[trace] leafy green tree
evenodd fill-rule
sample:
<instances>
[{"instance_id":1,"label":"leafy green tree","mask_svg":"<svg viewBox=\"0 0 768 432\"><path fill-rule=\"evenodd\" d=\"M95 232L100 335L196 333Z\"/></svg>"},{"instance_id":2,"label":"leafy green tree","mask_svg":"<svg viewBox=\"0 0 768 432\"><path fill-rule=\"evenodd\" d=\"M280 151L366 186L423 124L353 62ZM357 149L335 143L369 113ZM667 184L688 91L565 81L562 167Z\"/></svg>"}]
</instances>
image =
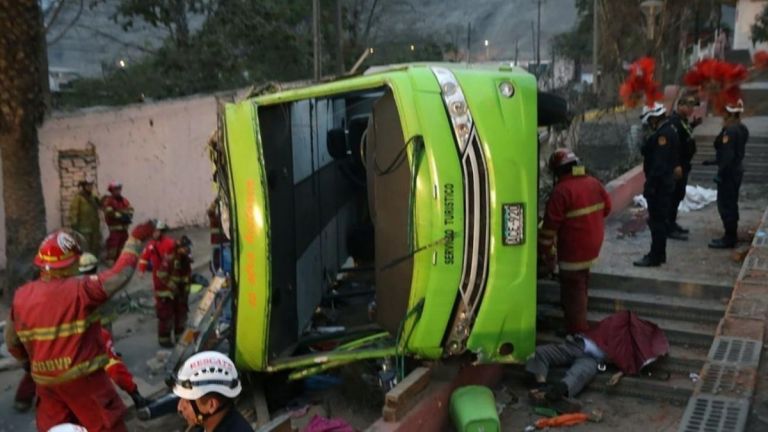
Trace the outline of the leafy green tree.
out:
<instances>
[{"instance_id":1,"label":"leafy green tree","mask_svg":"<svg viewBox=\"0 0 768 432\"><path fill-rule=\"evenodd\" d=\"M755 22L751 28L751 38L753 43L764 42L768 41L768 5L766 5L761 12L756 18Z\"/></svg>"}]
</instances>

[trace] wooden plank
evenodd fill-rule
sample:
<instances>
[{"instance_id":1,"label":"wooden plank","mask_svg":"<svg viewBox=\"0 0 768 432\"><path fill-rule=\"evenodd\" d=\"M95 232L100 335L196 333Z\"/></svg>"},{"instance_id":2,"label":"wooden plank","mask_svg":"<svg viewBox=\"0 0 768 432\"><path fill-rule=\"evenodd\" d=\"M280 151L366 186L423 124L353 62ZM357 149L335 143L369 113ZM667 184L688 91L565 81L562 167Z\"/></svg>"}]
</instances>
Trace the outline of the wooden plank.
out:
<instances>
[{"instance_id":1,"label":"wooden plank","mask_svg":"<svg viewBox=\"0 0 768 432\"><path fill-rule=\"evenodd\" d=\"M387 393L385 398L387 406L393 406L397 405L402 401L406 401L423 390L428 385L431 373L431 369L424 367L420 367L413 370L403 381L399 383L391 390Z\"/></svg>"},{"instance_id":2,"label":"wooden plank","mask_svg":"<svg viewBox=\"0 0 768 432\"><path fill-rule=\"evenodd\" d=\"M256 426L259 427L266 425L270 420L270 416L269 412L266 398L264 390L263 383L258 383L257 387L254 389L253 398L253 405L256 415Z\"/></svg>"},{"instance_id":3,"label":"wooden plank","mask_svg":"<svg viewBox=\"0 0 768 432\"><path fill-rule=\"evenodd\" d=\"M426 367L419 367L411 372L406 378L386 394L385 399L385 404L382 410L382 416L386 422L396 422L403 418L412 407L416 405L418 395L426 388L430 381L431 373L431 369Z\"/></svg>"}]
</instances>

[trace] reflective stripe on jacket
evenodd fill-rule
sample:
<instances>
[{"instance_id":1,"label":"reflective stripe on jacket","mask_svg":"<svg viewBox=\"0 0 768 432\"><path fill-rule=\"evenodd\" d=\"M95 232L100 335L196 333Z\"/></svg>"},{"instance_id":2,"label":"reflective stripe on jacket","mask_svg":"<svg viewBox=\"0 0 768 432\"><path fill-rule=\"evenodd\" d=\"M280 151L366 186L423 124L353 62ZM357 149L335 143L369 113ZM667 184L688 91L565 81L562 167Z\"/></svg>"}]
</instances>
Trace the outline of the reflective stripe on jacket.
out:
<instances>
[{"instance_id":1,"label":"reflective stripe on jacket","mask_svg":"<svg viewBox=\"0 0 768 432\"><path fill-rule=\"evenodd\" d=\"M18 338L22 343L29 358L32 377L36 383L44 385L65 382L87 375L104 367L108 362L104 344L100 334L100 324L95 309L107 300L107 295L98 276L82 276L46 281L38 280L25 284L15 293L11 314L11 318Z\"/></svg>"},{"instance_id":2,"label":"reflective stripe on jacket","mask_svg":"<svg viewBox=\"0 0 768 432\"><path fill-rule=\"evenodd\" d=\"M565 270L576 270L589 269L598 256L604 237L604 218L612 211L610 198L600 182L593 177L586 175L566 175L559 178L546 205L546 211L538 242L541 254L554 253L555 246L560 269Z\"/></svg>"}]
</instances>

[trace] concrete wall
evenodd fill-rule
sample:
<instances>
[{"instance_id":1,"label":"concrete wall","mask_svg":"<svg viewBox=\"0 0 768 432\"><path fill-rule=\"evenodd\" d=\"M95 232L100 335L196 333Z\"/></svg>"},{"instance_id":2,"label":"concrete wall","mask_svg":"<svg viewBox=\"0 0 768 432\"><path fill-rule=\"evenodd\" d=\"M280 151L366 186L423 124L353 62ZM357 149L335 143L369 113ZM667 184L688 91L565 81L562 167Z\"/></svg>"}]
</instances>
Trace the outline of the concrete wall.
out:
<instances>
[{"instance_id":1,"label":"concrete wall","mask_svg":"<svg viewBox=\"0 0 768 432\"><path fill-rule=\"evenodd\" d=\"M51 230L60 226L61 214L59 206L61 183L58 167L58 152L65 150L84 150L91 142L98 157L98 191L106 194L106 187L112 179L123 183L123 193L132 203L136 211L135 221L158 217L175 226L206 223L205 211L213 195L211 180L212 167L208 159L207 142L216 125L216 101L211 95L107 110L93 111L57 116L46 121L39 131L40 147L40 166L45 200L47 228Z\"/></svg>"},{"instance_id":2,"label":"concrete wall","mask_svg":"<svg viewBox=\"0 0 768 432\"><path fill-rule=\"evenodd\" d=\"M751 37L751 27L756 20L757 15L759 15L768 2L763 0L738 0L736 12L734 31L732 38L732 45L733 49L748 49L752 51L755 49L764 49L768 48L768 44L762 43L753 48Z\"/></svg>"}]
</instances>

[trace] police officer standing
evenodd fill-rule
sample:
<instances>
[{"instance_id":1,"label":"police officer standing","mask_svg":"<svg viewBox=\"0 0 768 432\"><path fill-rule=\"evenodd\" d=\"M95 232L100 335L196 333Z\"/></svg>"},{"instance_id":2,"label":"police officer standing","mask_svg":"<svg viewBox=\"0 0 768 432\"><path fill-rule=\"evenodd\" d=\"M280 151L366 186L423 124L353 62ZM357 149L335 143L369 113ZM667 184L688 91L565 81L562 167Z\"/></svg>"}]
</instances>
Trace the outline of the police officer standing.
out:
<instances>
[{"instance_id":1,"label":"police officer standing","mask_svg":"<svg viewBox=\"0 0 768 432\"><path fill-rule=\"evenodd\" d=\"M677 132L679 145L678 159L683 175L676 179L671 204L669 210L669 219L667 224L668 238L678 240L688 240L689 230L682 227L677 223L678 207L685 197L690 172L692 167L691 162L696 152L696 143L693 134L693 129L702 122L700 118L689 121L694 109L699 105L698 98L692 94L682 96L677 104L677 109L672 112L669 119Z\"/></svg>"},{"instance_id":2,"label":"police officer standing","mask_svg":"<svg viewBox=\"0 0 768 432\"><path fill-rule=\"evenodd\" d=\"M666 109L663 104L657 102L652 106L644 106L641 117L643 124L648 126L652 132L642 147L641 152L644 158L643 166L645 181L643 194L647 201L648 207L648 223L651 233L651 251L633 265L640 267L656 267L666 262L667 221L676 179L682 177L682 169L678 164L679 145L677 131L666 116Z\"/></svg>"},{"instance_id":3,"label":"police officer standing","mask_svg":"<svg viewBox=\"0 0 768 432\"><path fill-rule=\"evenodd\" d=\"M723 237L711 240L708 245L711 248L719 249L734 248L737 242L737 229L739 217L738 203L739 191L743 176L743 161L746 143L749 137L749 130L741 123L740 115L744 108L743 102L740 98L738 101L726 104L726 113L722 130L715 140L714 144L717 160L704 162L705 165L717 165L717 173L714 180L717 185L717 206L724 228L725 233Z\"/></svg>"}]
</instances>

